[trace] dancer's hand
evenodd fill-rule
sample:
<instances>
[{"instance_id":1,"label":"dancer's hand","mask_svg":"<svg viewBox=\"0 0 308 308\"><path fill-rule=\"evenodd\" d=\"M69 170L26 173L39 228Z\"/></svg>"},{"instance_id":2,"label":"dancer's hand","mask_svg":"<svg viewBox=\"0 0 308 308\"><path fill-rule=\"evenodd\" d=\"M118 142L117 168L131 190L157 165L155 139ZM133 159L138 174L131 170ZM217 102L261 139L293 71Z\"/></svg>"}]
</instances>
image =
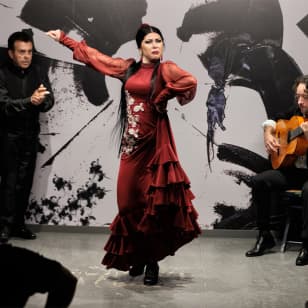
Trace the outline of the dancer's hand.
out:
<instances>
[{"instance_id":1,"label":"dancer's hand","mask_svg":"<svg viewBox=\"0 0 308 308\"><path fill-rule=\"evenodd\" d=\"M46 36L47 35L56 41L59 42L61 34L61 30L57 29L58 30L48 30L50 31L46 32Z\"/></svg>"}]
</instances>

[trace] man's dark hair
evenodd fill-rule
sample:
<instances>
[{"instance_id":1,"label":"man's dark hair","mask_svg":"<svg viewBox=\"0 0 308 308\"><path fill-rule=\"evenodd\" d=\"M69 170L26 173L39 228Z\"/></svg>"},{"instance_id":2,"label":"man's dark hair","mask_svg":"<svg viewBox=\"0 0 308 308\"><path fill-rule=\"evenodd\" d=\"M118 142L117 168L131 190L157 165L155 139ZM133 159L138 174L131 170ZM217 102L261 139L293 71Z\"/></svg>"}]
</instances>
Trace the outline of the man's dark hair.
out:
<instances>
[{"instance_id":1,"label":"man's dark hair","mask_svg":"<svg viewBox=\"0 0 308 308\"><path fill-rule=\"evenodd\" d=\"M33 33L31 29L24 29L21 31L19 31L12 33L8 39L8 49L10 50L14 50L15 46L14 45L16 41L29 42L31 42L33 46L33 50L34 50Z\"/></svg>"},{"instance_id":2,"label":"man's dark hair","mask_svg":"<svg viewBox=\"0 0 308 308\"><path fill-rule=\"evenodd\" d=\"M305 92L307 92L308 94L308 75L304 75L297 77L294 83L293 88L292 88L295 93L296 91L296 90L299 84L305 84L305 89L306 87Z\"/></svg>"}]
</instances>

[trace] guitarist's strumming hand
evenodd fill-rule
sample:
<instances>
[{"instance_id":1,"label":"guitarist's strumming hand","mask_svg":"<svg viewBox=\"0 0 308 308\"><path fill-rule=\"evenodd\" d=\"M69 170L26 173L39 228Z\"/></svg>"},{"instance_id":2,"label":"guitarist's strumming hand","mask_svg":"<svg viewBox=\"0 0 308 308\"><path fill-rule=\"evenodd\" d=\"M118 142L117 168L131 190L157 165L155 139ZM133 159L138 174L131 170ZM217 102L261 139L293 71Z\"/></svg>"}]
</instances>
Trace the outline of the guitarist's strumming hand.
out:
<instances>
[{"instance_id":1,"label":"guitarist's strumming hand","mask_svg":"<svg viewBox=\"0 0 308 308\"><path fill-rule=\"evenodd\" d=\"M264 129L264 142L265 148L268 154L272 154L273 152L277 153L280 147L279 142L275 136L275 128L271 126L265 126Z\"/></svg>"},{"instance_id":2,"label":"guitarist's strumming hand","mask_svg":"<svg viewBox=\"0 0 308 308\"><path fill-rule=\"evenodd\" d=\"M300 126L303 131L304 134L306 139L308 140L308 121L306 121L302 123L301 122Z\"/></svg>"}]
</instances>

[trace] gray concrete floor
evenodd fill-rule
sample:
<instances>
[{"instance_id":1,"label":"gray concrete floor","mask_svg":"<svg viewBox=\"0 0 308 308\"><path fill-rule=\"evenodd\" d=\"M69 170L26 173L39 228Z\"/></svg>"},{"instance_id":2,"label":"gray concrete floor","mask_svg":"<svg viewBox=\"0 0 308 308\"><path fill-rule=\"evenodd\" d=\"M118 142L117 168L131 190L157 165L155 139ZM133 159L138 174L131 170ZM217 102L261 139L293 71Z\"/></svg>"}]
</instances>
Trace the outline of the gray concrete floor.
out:
<instances>
[{"instance_id":1,"label":"gray concrete floor","mask_svg":"<svg viewBox=\"0 0 308 308\"><path fill-rule=\"evenodd\" d=\"M291 246L285 253L281 253L278 246L273 252L257 258L246 258L244 254L247 249L252 247L255 238L241 238L202 236L179 250L175 256L167 258L160 263L160 279L157 286L143 286L142 276L134 278L129 277L127 273L114 270L107 270L100 264L103 254L103 247L108 235L104 233L97 233L39 232L37 240L29 241L13 239L11 243L16 246L24 247L40 253L47 257L58 260L78 277L78 284L74 299L70 307L105 308L146 308L150 307L187 308L220 308L224 307L239 308L265 308L305 307L305 303L308 298L308 266L300 267L295 266L295 260L299 246ZM46 299L46 294L37 294L29 298L26 308L43 307Z\"/></svg>"}]
</instances>

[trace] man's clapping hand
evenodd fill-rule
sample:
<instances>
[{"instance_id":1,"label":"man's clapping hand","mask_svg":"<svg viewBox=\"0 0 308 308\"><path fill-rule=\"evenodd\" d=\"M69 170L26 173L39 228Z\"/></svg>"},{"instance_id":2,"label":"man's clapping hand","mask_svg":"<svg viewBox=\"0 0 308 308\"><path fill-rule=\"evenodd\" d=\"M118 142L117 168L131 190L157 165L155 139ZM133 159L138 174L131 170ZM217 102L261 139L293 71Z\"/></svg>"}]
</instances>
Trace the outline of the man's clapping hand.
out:
<instances>
[{"instance_id":1,"label":"man's clapping hand","mask_svg":"<svg viewBox=\"0 0 308 308\"><path fill-rule=\"evenodd\" d=\"M34 92L31 97L31 103L34 105L40 105L44 100L46 95L50 94L50 93L47 89L42 83Z\"/></svg>"}]
</instances>

